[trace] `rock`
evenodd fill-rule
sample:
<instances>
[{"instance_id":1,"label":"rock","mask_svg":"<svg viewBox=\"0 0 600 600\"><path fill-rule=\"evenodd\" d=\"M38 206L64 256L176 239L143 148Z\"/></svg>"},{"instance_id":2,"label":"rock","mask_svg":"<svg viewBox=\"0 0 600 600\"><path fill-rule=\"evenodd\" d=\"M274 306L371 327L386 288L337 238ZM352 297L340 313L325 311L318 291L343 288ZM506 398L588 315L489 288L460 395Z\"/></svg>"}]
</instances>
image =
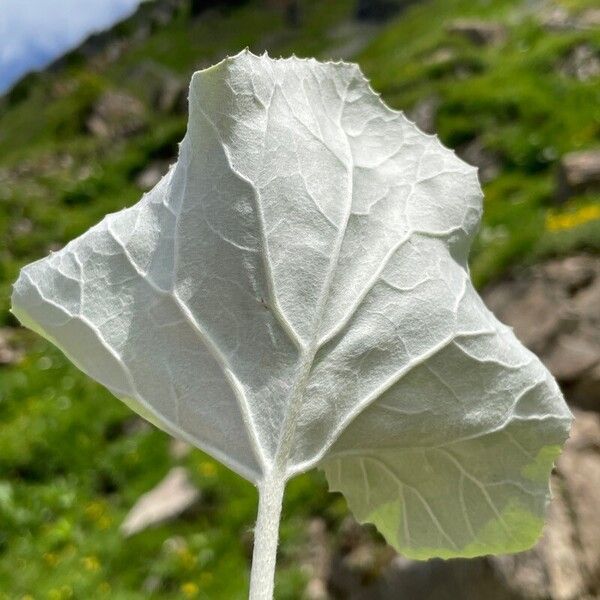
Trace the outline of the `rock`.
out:
<instances>
[{"instance_id":1,"label":"rock","mask_svg":"<svg viewBox=\"0 0 600 600\"><path fill-rule=\"evenodd\" d=\"M571 49L571 50L563 61L559 68L562 73L567 76L572 77L580 81L586 81L591 79L600 75L600 53L593 47L589 44L580 44Z\"/></svg>"},{"instance_id":2,"label":"rock","mask_svg":"<svg viewBox=\"0 0 600 600\"><path fill-rule=\"evenodd\" d=\"M415 123L420 129L426 133L433 134L435 130L437 113L440 105L440 101L439 97L435 95L431 95L419 101L411 110L407 112L407 117Z\"/></svg>"},{"instance_id":3,"label":"rock","mask_svg":"<svg viewBox=\"0 0 600 600\"><path fill-rule=\"evenodd\" d=\"M33 228L33 224L30 219L25 218L21 218L16 221L11 228L11 231L15 237L20 237L28 235L32 232Z\"/></svg>"},{"instance_id":4,"label":"rock","mask_svg":"<svg viewBox=\"0 0 600 600\"><path fill-rule=\"evenodd\" d=\"M548 344L556 335L562 323L568 318L559 291L550 288L544 280L539 277L528 281L524 275L512 281L503 282L493 286L484 291L484 299L487 305L501 321L513 327L518 338L535 353L540 354L547 349Z\"/></svg>"},{"instance_id":5,"label":"rock","mask_svg":"<svg viewBox=\"0 0 600 600\"><path fill-rule=\"evenodd\" d=\"M187 108L187 97L188 87L185 81L171 70L152 60L144 60L131 69L128 76L129 80L142 93L144 98L153 108L167 113L176 112L185 112Z\"/></svg>"},{"instance_id":6,"label":"rock","mask_svg":"<svg viewBox=\"0 0 600 600\"><path fill-rule=\"evenodd\" d=\"M553 6L548 9L539 11L538 19L541 25L546 29L550 31L558 31L581 30L594 29L600 27L600 9L596 8L589 8L576 15L569 12L566 8L559 6Z\"/></svg>"},{"instance_id":7,"label":"rock","mask_svg":"<svg viewBox=\"0 0 600 600\"><path fill-rule=\"evenodd\" d=\"M181 515L194 506L199 499L200 493L190 480L186 470L182 467L175 467L168 473L164 479L151 490L140 497L125 518L120 528L125 537L131 536L150 527L164 523Z\"/></svg>"},{"instance_id":8,"label":"rock","mask_svg":"<svg viewBox=\"0 0 600 600\"><path fill-rule=\"evenodd\" d=\"M314 578L309 580L306 586L303 596L303 600L329 600L329 595L327 591L326 582L318 578Z\"/></svg>"},{"instance_id":9,"label":"rock","mask_svg":"<svg viewBox=\"0 0 600 600\"><path fill-rule=\"evenodd\" d=\"M584 407L600 409L600 257L588 255L579 255L560 259L555 259L523 271L509 279L491 286L482 293L486 303L499 319L514 328L516 336L538 355L559 381L568 400L573 404Z\"/></svg>"},{"instance_id":10,"label":"rock","mask_svg":"<svg viewBox=\"0 0 600 600\"><path fill-rule=\"evenodd\" d=\"M143 581L142 586L142 590L144 594L152 595L160 591L161 586L163 582L161 578L157 575L150 575Z\"/></svg>"},{"instance_id":11,"label":"rock","mask_svg":"<svg viewBox=\"0 0 600 600\"><path fill-rule=\"evenodd\" d=\"M586 289L589 294L590 286L596 281L600 284L597 280L597 266L595 257L576 256L572 256L558 260L554 260L547 262L543 265L543 270L549 281L554 284L563 287L568 295L572 296L581 291L583 295L578 295L576 302L581 302L581 297L586 298Z\"/></svg>"},{"instance_id":12,"label":"rock","mask_svg":"<svg viewBox=\"0 0 600 600\"><path fill-rule=\"evenodd\" d=\"M457 149L457 154L468 163L478 168L478 175L481 183L488 183L497 177L500 172L502 165L499 156L492 151L486 148L481 138L478 137Z\"/></svg>"},{"instance_id":13,"label":"rock","mask_svg":"<svg viewBox=\"0 0 600 600\"><path fill-rule=\"evenodd\" d=\"M171 77L164 80L162 85L155 95L154 100L154 106L159 110L166 113L179 112L184 112L187 110L188 88L186 84L181 80L175 77Z\"/></svg>"},{"instance_id":14,"label":"rock","mask_svg":"<svg viewBox=\"0 0 600 600\"><path fill-rule=\"evenodd\" d=\"M481 66L478 60L457 54L456 49L446 46L436 48L431 54L423 58L423 64L428 67L430 79L437 79L445 77L449 77L460 80L469 78L481 70Z\"/></svg>"},{"instance_id":15,"label":"rock","mask_svg":"<svg viewBox=\"0 0 600 600\"><path fill-rule=\"evenodd\" d=\"M329 596L327 592L327 581L329 574L330 555L329 546L329 541L326 521L321 518L312 518L308 525L308 544L307 559L302 569L308 574L309 580L305 589L303 597L306 600L328 600Z\"/></svg>"},{"instance_id":16,"label":"rock","mask_svg":"<svg viewBox=\"0 0 600 600\"><path fill-rule=\"evenodd\" d=\"M557 180L556 199L561 202L566 201L569 197L586 192L600 191L600 150L589 150L569 153L563 156L560 162L559 167Z\"/></svg>"},{"instance_id":17,"label":"rock","mask_svg":"<svg viewBox=\"0 0 600 600\"><path fill-rule=\"evenodd\" d=\"M17 364L23 357L23 350L17 342L14 328L0 328L0 366L5 366Z\"/></svg>"},{"instance_id":18,"label":"rock","mask_svg":"<svg viewBox=\"0 0 600 600\"><path fill-rule=\"evenodd\" d=\"M193 446L187 442L177 438L172 438L169 445L169 453L173 459L177 460L181 460L185 458L190 454L193 449Z\"/></svg>"},{"instance_id":19,"label":"rock","mask_svg":"<svg viewBox=\"0 0 600 600\"><path fill-rule=\"evenodd\" d=\"M460 35L466 38L472 43L480 46L489 45L495 45L504 42L507 36L507 31L503 24L497 22L485 21L474 19L458 19L451 22L447 27L449 33Z\"/></svg>"},{"instance_id":20,"label":"rock","mask_svg":"<svg viewBox=\"0 0 600 600\"><path fill-rule=\"evenodd\" d=\"M168 170L169 163L165 161L156 161L151 163L143 170L138 174L135 180L137 186L143 191L147 191L153 188L160 180Z\"/></svg>"},{"instance_id":21,"label":"rock","mask_svg":"<svg viewBox=\"0 0 600 600\"><path fill-rule=\"evenodd\" d=\"M387 587L387 573L391 562L396 555L392 548L375 539L370 528L362 527L349 516L341 525L335 551L332 556L328 582L328 589L333 598L353 600L388 597L379 595ZM396 597L405 597L401 595Z\"/></svg>"},{"instance_id":22,"label":"rock","mask_svg":"<svg viewBox=\"0 0 600 600\"><path fill-rule=\"evenodd\" d=\"M548 352L546 358L546 364L555 377L560 381L564 383L571 383L581 378L585 373L596 365L600 356L600 343L591 339L586 339L580 331L576 334L565 334L558 337Z\"/></svg>"},{"instance_id":23,"label":"rock","mask_svg":"<svg viewBox=\"0 0 600 600\"><path fill-rule=\"evenodd\" d=\"M146 125L146 111L142 102L129 94L119 91L108 91L103 94L94 105L91 113L86 122L87 130L93 135L100 138L112 139L131 136L143 130Z\"/></svg>"},{"instance_id":24,"label":"rock","mask_svg":"<svg viewBox=\"0 0 600 600\"><path fill-rule=\"evenodd\" d=\"M133 40L133 36L131 39L121 39L109 42L103 50L92 56L88 57L87 61L91 68L97 70L105 70L112 64L118 61L129 49Z\"/></svg>"},{"instance_id":25,"label":"rock","mask_svg":"<svg viewBox=\"0 0 600 600\"><path fill-rule=\"evenodd\" d=\"M589 8L581 13L578 17L577 21L580 27L584 29L591 29L600 28L600 8Z\"/></svg>"},{"instance_id":26,"label":"rock","mask_svg":"<svg viewBox=\"0 0 600 600\"><path fill-rule=\"evenodd\" d=\"M435 50L426 60L426 64L430 66L435 66L437 67L447 65L453 63L457 57L456 53L453 48L447 47L440 47Z\"/></svg>"},{"instance_id":27,"label":"rock","mask_svg":"<svg viewBox=\"0 0 600 600\"><path fill-rule=\"evenodd\" d=\"M568 387L567 391L568 397L571 403L577 406L597 408L598 402L598 398L600 398L600 365L597 365L586 372L585 376L574 382Z\"/></svg>"},{"instance_id":28,"label":"rock","mask_svg":"<svg viewBox=\"0 0 600 600\"><path fill-rule=\"evenodd\" d=\"M573 552L577 557L581 567L583 578L587 580L587 589L583 588L580 592L600 592L600 519L598 519L597 509L600 504L600 416L596 413L578 411L566 449L558 463L558 475L561 480L561 495L572 517L573 523Z\"/></svg>"},{"instance_id":29,"label":"rock","mask_svg":"<svg viewBox=\"0 0 600 600\"><path fill-rule=\"evenodd\" d=\"M538 21L547 31L564 31L575 27L575 20L569 11L565 8L561 6L552 6L548 8L538 11Z\"/></svg>"}]
</instances>

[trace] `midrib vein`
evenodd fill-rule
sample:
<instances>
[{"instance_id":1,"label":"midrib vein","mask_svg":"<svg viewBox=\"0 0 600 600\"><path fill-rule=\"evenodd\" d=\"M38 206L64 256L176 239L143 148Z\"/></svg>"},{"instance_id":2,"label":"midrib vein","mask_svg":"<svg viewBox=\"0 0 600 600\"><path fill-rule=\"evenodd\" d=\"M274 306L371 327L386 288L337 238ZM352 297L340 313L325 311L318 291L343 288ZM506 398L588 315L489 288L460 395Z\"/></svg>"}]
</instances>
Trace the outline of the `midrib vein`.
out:
<instances>
[{"instance_id":1,"label":"midrib vein","mask_svg":"<svg viewBox=\"0 0 600 600\"><path fill-rule=\"evenodd\" d=\"M353 196L353 181L354 163L351 149L346 133L341 124L341 118L343 114L349 82L341 102L341 109L338 118L338 126L346 143L349 163L346 167L348 179L348 189L345 215L332 252L332 256L322 289L321 295L316 307L312 336L308 344L302 352L299 360L295 379L290 392L286 410L283 421L279 441L275 455L273 470L280 477L287 479L289 475L287 471L290 452L292 448L294 435L297 423L297 418L302 405L302 401L316 353L320 347L319 334L323 318L330 296L333 280L338 266L341 250L345 237L347 227L351 213Z\"/></svg>"}]
</instances>

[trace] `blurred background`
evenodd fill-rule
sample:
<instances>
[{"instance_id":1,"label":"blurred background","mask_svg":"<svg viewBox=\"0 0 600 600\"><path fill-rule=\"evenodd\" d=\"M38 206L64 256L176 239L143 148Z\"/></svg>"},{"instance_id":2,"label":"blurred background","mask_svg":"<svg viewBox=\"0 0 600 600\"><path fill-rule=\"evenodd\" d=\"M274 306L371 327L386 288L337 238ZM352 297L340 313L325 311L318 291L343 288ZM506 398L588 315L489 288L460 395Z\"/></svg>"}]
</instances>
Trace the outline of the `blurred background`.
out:
<instances>
[{"instance_id":1,"label":"blurred background","mask_svg":"<svg viewBox=\"0 0 600 600\"><path fill-rule=\"evenodd\" d=\"M135 0L0 0L0 600L192 598L245 599L257 498L254 488L202 453L159 432L79 372L47 342L19 328L8 311L10 288L21 266L56 249L109 213L136 202L173 164L186 125L188 81L192 73L248 46L256 53L356 60L389 105L406 112L424 131L433 132L478 169L485 193L485 217L471 257L472 274L490 307L542 358L558 379L576 415L572 436L553 476L554 500L545 534L534 550L519 555L471 560L412 562L394 554L371 527L359 527L350 517L342 496L329 494L322 474L314 471L291 482L285 498L277 576L277 599L531 599L574 600L600 598L600 89L600 8L596 0L157 0L140 3Z\"/></svg>"}]
</instances>

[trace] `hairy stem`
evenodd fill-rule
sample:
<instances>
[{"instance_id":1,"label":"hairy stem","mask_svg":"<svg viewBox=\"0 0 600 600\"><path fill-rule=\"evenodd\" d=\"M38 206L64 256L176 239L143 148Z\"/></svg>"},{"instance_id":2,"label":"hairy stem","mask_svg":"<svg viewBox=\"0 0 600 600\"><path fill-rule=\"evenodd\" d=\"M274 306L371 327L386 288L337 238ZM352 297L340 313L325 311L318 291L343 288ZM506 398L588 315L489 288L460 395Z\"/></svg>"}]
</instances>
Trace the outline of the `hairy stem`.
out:
<instances>
[{"instance_id":1,"label":"hairy stem","mask_svg":"<svg viewBox=\"0 0 600 600\"><path fill-rule=\"evenodd\" d=\"M285 485L285 477L272 474L259 487L259 496L258 515L254 533L254 544L250 584L249 600L272 600L273 596L276 559L282 502Z\"/></svg>"}]
</instances>

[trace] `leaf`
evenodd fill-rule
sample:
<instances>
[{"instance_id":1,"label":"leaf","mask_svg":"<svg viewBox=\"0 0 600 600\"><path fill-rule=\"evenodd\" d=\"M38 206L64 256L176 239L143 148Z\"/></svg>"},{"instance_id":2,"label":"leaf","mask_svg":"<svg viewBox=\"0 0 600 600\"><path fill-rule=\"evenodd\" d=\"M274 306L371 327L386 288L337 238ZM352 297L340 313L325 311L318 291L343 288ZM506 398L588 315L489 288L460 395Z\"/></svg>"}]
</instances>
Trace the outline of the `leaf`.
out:
<instances>
[{"instance_id":1,"label":"leaf","mask_svg":"<svg viewBox=\"0 0 600 600\"><path fill-rule=\"evenodd\" d=\"M379 100L355 65L295 59L273 60L243 52L193 76L190 91L190 120L176 166L137 205L108 217L60 251L23 269L14 289L13 310L22 322L57 344L78 366L159 427L202 448L257 485L271 511L286 479L320 464L334 489L343 491L359 519L373 521L397 549L417 558L460 556L519 550L531 545L539 533L548 496L548 473L569 429L570 414L548 372L485 307L470 283L466 256L481 217L481 194L475 170Z\"/></svg>"}]
</instances>

